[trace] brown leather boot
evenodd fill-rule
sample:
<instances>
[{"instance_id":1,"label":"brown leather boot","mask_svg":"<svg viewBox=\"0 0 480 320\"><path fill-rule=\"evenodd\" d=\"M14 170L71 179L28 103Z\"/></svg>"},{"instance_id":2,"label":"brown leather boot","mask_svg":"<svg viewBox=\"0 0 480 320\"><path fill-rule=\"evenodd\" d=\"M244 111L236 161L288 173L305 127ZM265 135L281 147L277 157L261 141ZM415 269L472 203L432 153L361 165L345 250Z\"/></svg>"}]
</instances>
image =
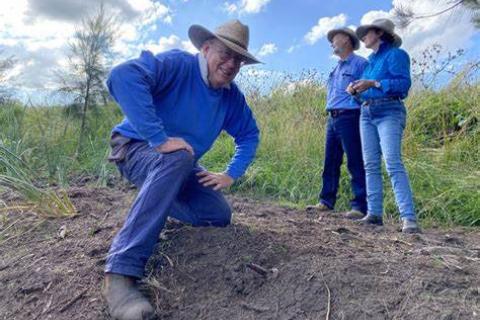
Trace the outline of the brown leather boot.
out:
<instances>
[{"instance_id":1,"label":"brown leather boot","mask_svg":"<svg viewBox=\"0 0 480 320\"><path fill-rule=\"evenodd\" d=\"M130 277L106 272L103 293L108 305L110 314L113 319L122 320L151 320L155 319L154 309L147 299L141 294L136 285L136 280Z\"/></svg>"},{"instance_id":2,"label":"brown leather boot","mask_svg":"<svg viewBox=\"0 0 480 320\"><path fill-rule=\"evenodd\" d=\"M348 219L354 220L358 220L364 218L366 214L365 214L360 211L355 209L352 209L346 213L345 217Z\"/></svg>"},{"instance_id":3,"label":"brown leather boot","mask_svg":"<svg viewBox=\"0 0 480 320\"><path fill-rule=\"evenodd\" d=\"M310 205L306 206L306 211L309 213L322 212L326 212L331 211L333 210L326 205L321 202L320 202L315 205Z\"/></svg>"}]
</instances>

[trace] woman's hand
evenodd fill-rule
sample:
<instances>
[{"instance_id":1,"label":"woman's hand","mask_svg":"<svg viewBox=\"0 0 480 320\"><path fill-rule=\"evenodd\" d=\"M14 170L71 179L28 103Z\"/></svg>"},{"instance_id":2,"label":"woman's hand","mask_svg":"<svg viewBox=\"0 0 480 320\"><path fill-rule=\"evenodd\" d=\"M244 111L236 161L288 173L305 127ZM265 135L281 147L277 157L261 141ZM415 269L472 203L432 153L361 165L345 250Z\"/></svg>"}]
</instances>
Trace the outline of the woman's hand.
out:
<instances>
[{"instance_id":1,"label":"woman's hand","mask_svg":"<svg viewBox=\"0 0 480 320\"><path fill-rule=\"evenodd\" d=\"M351 95L355 95L357 93L355 89L353 87L354 83L352 82L347 86L346 91L346 92L350 94Z\"/></svg>"},{"instance_id":2,"label":"woman's hand","mask_svg":"<svg viewBox=\"0 0 480 320\"><path fill-rule=\"evenodd\" d=\"M377 81L371 80L366 80L360 79L362 80L357 80L353 82L352 89L359 93L360 93L370 88L375 87L375 82Z\"/></svg>"}]
</instances>

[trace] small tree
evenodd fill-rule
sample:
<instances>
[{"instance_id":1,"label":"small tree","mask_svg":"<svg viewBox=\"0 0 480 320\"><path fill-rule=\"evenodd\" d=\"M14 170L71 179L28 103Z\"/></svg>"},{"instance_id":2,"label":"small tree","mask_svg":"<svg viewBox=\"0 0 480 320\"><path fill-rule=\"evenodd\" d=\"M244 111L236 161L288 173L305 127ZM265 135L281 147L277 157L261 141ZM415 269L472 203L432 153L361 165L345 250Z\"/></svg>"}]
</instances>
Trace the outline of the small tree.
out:
<instances>
[{"instance_id":1,"label":"small tree","mask_svg":"<svg viewBox=\"0 0 480 320\"><path fill-rule=\"evenodd\" d=\"M83 138L85 131L88 110L99 102L105 102L108 95L104 82L108 73L111 64L112 50L116 36L116 30L117 22L114 16L108 15L102 3L94 14L83 19L81 23L77 26L72 40L69 44L70 53L68 57L68 71L60 76L61 86L60 91L73 96L75 102L80 108L81 124L77 148L77 156L81 150Z\"/></svg>"},{"instance_id":2,"label":"small tree","mask_svg":"<svg viewBox=\"0 0 480 320\"><path fill-rule=\"evenodd\" d=\"M2 104L9 100L11 96L11 92L5 84L8 80L8 73L15 65L16 61L13 56L8 56L10 57L2 58L0 60L0 104Z\"/></svg>"},{"instance_id":3,"label":"small tree","mask_svg":"<svg viewBox=\"0 0 480 320\"><path fill-rule=\"evenodd\" d=\"M437 2L439 7L445 4L445 8L436 12L430 13L418 13L414 11L415 1L404 2L398 3L394 5L393 16L399 26L403 28L409 25L413 20L430 18L442 15L447 13L462 14L466 11L460 12L458 10L459 8L463 8L470 14L472 23L478 28L480 28L480 0L441 0Z\"/></svg>"}]
</instances>

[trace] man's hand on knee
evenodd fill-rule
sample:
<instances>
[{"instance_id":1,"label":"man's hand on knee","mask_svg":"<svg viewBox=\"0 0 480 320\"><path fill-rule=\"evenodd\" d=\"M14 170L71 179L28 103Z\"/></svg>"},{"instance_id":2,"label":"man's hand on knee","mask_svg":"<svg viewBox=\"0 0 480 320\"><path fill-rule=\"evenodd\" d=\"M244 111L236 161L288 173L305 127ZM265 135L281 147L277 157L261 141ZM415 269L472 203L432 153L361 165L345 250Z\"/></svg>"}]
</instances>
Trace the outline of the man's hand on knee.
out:
<instances>
[{"instance_id":1,"label":"man's hand on knee","mask_svg":"<svg viewBox=\"0 0 480 320\"><path fill-rule=\"evenodd\" d=\"M233 184L234 180L234 179L227 174L225 173L213 173L206 171L202 171L196 174L199 178L199 183L200 183L205 187L213 187L214 190L218 190L229 187Z\"/></svg>"},{"instance_id":2,"label":"man's hand on knee","mask_svg":"<svg viewBox=\"0 0 480 320\"><path fill-rule=\"evenodd\" d=\"M180 150L185 150L192 154L193 157L194 155L194 151L191 145L188 143L183 139L181 138L171 137L169 138L168 138L166 142L156 147L156 150L161 153L171 153Z\"/></svg>"}]
</instances>

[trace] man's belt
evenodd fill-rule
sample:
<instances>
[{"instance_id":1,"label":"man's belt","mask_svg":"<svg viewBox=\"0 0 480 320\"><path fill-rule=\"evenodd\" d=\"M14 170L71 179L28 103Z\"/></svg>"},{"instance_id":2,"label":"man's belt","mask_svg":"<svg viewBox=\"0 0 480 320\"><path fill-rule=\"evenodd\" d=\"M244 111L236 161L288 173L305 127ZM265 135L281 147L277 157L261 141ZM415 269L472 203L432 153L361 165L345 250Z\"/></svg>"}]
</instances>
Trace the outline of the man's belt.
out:
<instances>
[{"instance_id":1,"label":"man's belt","mask_svg":"<svg viewBox=\"0 0 480 320\"><path fill-rule=\"evenodd\" d=\"M364 100L362 104L363 106L372 105L384 104L385 103L397 101L400 102L403 100L399 97L385 97L383 98L378 98L368 99Z\"/></svg>"},{"instance_id":2,"label":"man's belt","mask_svg":"<svg viewBox=\"0 0 480 320\"><path fill-rule=\"evenodd\" d=\"M357 109L330 109L332 110L327 110L331 117L335 117L334 118L342 115L353 114L359 114L361 110Z\"/></svg>"}]
</instances>

